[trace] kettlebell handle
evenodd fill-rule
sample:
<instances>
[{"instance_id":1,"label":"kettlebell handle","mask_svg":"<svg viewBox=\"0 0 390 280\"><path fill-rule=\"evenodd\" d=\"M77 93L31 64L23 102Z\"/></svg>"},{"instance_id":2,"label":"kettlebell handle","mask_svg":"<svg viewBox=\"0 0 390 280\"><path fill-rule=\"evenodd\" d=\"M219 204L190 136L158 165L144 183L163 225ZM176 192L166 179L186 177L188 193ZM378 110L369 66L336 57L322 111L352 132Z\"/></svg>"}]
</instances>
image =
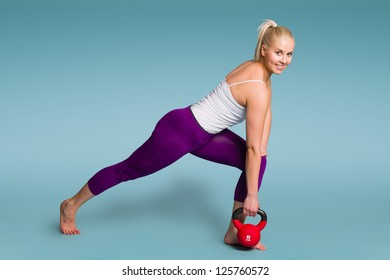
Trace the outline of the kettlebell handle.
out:
<instances>
[{"instance_id":1,"label":"kettlebell handle","mask_svg":"<svg viewBox=\"0 0 390 280\"><path fill-rule=\"evenodd\" d=\"M238 220L238 216L242 213L243 213L243 207L239 207L241 208L238 208L233 212L232 217L233 220ZM257 212L257 214L261 216L261 221L262 221L266 222L267 220L267 216L265 212L266 211L264 211L260 209L258 209Z\"/></svg>"}]
</instances>

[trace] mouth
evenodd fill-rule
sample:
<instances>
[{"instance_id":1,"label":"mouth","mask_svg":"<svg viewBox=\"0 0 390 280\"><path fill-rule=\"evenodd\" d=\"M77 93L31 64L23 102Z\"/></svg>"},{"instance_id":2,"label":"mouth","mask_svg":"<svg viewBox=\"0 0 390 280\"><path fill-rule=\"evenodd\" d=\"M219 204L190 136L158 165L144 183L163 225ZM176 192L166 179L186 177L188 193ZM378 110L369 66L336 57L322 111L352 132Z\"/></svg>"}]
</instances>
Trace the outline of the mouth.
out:
<instances>
[{"instance_id":1,"label":"mouth","mask_svg":"<svg viewBox=\"0 0 390 280\"><path fill-rule=\"evenodd\" d=\"M276 64L276 66L277 70L282 71L286 68L285 67L284 65L280 65Z\"/></svg>"}]
</instances>

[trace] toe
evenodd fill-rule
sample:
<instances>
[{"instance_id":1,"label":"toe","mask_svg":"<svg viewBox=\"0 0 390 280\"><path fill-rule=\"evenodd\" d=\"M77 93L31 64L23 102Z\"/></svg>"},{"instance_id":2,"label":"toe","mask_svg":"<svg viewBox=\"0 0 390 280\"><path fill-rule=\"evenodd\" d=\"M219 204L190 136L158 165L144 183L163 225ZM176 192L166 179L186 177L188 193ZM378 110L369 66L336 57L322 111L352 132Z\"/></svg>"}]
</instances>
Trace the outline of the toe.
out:
<instances>
[{"instance_id":1,"label":"toe","mask_svg":"<svg viewBox=\"0 0 390 280\"><path fill-rule=\"evenodd\" d=\"M255 247L256 249L264 251L265 249L266 251L266 247L261 243L258 243Z\"/></svg>"}]
</instances>

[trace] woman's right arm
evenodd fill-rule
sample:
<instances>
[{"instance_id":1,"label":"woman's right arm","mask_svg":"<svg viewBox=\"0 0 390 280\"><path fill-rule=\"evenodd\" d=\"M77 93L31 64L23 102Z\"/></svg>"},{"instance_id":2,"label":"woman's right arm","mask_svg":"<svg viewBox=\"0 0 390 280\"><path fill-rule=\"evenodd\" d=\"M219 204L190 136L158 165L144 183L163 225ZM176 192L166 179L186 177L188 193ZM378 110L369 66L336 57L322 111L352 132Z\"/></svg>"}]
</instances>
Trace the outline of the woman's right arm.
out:
<instances>
[{"instance_id":1,"label":"woman's right arm","mask_svg":"<svg viewBox=\"0 0 390 280\"><path fill-rule=\"evenodd\" d=\"M270 134L271 129L272 117L271 104L270 104L266 114L264 125L263 133L261 143L261 156L267 156L267 150L268 142Z\"/></svg>"},{"instance_id":2,"label":"woman's right arm","mask_svg":"<svg viewBox=\"0 0 390 280\"><path fill-rule=\"evenodd\" d=\"M255 216L259 207L258 196L258 183L261 160L261 146L265 124L266 117L270 102L266 89L262 86L255 86L256 91L249 92L246 99L246 141L247 145L246 160L246 170L247 192L247 196L244 202L244 215Z\"/></svg>"}]
</instances>

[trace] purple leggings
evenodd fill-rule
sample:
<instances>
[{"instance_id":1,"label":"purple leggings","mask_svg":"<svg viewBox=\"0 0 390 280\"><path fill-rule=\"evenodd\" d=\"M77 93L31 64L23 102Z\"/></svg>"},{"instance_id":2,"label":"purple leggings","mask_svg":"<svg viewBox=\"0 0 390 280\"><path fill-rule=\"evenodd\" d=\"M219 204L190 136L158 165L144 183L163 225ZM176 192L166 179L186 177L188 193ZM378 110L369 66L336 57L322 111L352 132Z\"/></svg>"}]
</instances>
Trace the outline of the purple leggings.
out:
<instances>
[{"instance_id":1,"label":"purple leggings","mask_svg":"<svg viewBox=\"0 0 390 280\"><path fill-rule=\"evenodd\" d=\"M230 130L226 129L217 134L210 134L200 127L193 115L190 106L182 109L178 109L171 111L159 120L150 138L125 160L114 165L105 168L96 173L88 182L89 189L95 196L114 186L122 182L139 178L153 173L166 167L179 159L186 154L190 153L196 156L210 161L227 165L238 168L242 171L235 189L234 200L242 202L246 199L247 192L245 171L246 151L246 141ZM259 178L259 189L266 167L266 157L262 157Z\"/></svg>"}]
</instances>

